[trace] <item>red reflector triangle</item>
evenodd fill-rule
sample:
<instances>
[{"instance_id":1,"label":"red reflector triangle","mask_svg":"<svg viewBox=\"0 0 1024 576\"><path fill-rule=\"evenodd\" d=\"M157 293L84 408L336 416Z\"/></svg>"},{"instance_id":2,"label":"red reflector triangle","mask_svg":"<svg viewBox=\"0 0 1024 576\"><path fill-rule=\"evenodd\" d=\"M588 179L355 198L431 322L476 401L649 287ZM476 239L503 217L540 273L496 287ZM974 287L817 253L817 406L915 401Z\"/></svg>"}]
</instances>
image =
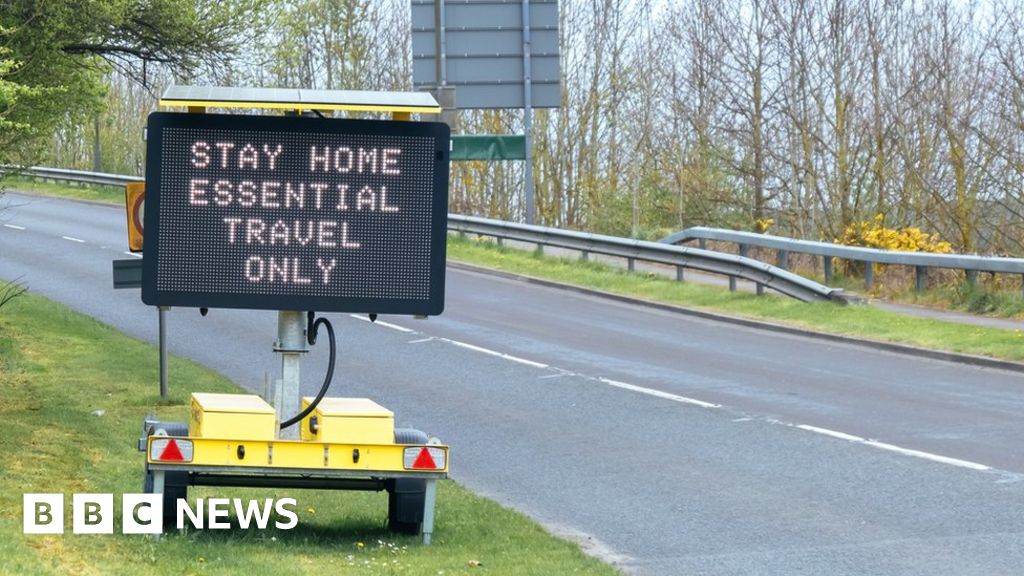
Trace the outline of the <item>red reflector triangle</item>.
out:
<instances>
[{"instance_id":1,"label":"red reflector triangle","mask_svg":"<svg viewBox=\"0 0 1024 576\"><path fill-rule=\"evenodd\" d=\"M412 466L413 469L437 469L437 465L431 456L427 448L422 448Z\"/></svg>"},{"instance_id":2,"label":"red reflector triangle","mask_svg":"<svg viewBox=\"0 0 1024 576\"><path fill-rule=\"evenodd\" d=\"M175 440L171 439L159 457L158 460L175 461L184 461L184 458Z\"/></svg>"}]
</instances>

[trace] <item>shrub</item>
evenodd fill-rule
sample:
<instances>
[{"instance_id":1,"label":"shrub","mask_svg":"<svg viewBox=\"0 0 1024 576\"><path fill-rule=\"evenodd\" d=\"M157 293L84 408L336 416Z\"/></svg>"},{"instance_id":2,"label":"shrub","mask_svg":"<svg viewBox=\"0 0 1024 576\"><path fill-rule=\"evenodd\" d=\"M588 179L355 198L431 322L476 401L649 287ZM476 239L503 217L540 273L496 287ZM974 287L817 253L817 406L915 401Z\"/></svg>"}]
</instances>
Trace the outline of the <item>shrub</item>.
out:
<instances>
[{"instance_id":1,"label":"shrub","mask_svg":"<svg viewBox=\"0 0 1024 576\"><path fill-rule=\"evenodd\" d=\"M929 234L916 227L893 228L885 227L883 214L878 214L873 220L857 222L850 225L845 228L842 238L836 240L836 243L852 246L859 246L885 250L919 252L948 253L952 252L952 244L941 240L937 234ZM843 262L836 259L835 266L840 274L861 276L864 272L864 263L851 261ZM886 265L874 265L874 271L880 275L886 271ZM882 287L877 283L872 292L878 293Z\"/></svg>"},{"instance_id":2,"label":"shrub","mask_svg":"<svg viewBox=\"0 0 1024 576\"><path fill-rule=\"evenodd\" d=\"M873 220L858 222L847 226L841 239L837 240L838 243L851 246L860 246L887 250L920 252L949 253L953 250L950 243L941 240L937 234L928 234L915 227L907 227L896 229L884 226L884 215L878 214Z\"/></svg>"}]
</instances>

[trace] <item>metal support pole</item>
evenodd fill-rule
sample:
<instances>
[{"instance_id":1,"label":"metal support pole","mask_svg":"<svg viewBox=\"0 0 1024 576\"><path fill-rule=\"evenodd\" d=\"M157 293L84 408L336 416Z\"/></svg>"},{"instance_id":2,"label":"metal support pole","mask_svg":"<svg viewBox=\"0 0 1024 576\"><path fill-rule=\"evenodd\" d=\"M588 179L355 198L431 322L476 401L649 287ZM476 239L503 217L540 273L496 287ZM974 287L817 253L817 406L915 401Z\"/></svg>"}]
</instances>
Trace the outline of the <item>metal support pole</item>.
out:
<instances>
[{"instance_id":1,"label":"metal support pole","mask_svg":"<svg viewBox=\"0 0 1024 576\"><path fill-rule=\"evenodd\" d=\"M526 223L533 224L535 217L535 206L533 172L532 130L532 89L530 15L530 0L522 0L522 25L524 92L524 144L525 148L524 171L525 197Z\"/></svg>"},{"instance_id":2,"label":"metal support pole","mask_svg":"<svg viewBox=\"0 0 1024 576\"><path fill-rule=\"evenodd\" d=\"M749 246L741 243L738 247L740 257L748 257L749 250ZM736 277L730 275L729 280L729 288L731 292L736 292Z\"/></svg>"},{"instance_id":3,"label":"metal support pole","mask_svg":"<svg viewBox=\"0 0 1024 576\"><path fill-rule=\"evenodd\" d=\"M94 132L93 155L93 168L94 172L101 172L102 170L101 150L100 137L100 117L98 112L94 116Z\"/></svg>"},{"instance_id":4,"label":"metal support pole","mask_svg":"<svg viewBox=\"0 0 1024 576\"><path fill-rule=\"evenodd\" d=\"M968 284L972 287L976 286L977 278L977 270L965 270L966 280Z\"/></svg>"},{"instance_id":5,"label":"metal support pole","mask_svg":"<svg viewBox=\"0 0 1024 576\"><path fill-rule=\"evenodd\" d=\"M779 249L777 252L777 267L783 270L788 270L788 251ZM764 294L764 290L763 286L759 284L757 287L757 295L761 296Z\"/></svg>"},{"instance_id":6,"label":"metal support pole","mask_svg":"<svg viewBox=\"0 0 1024 576\"><path fill-rule=\"evenodd\" d=\"M153 494L163 494L165 487L165 470L151 470L153 477Z\"/></svg>"},{"instance_id":7,"label":"metal support pole","mask_svg":"<svg viewBox=\"0 0 1024 576\"><path fill-rule=\"evenodd\" d=\"M684 276L684 267L682 266L676 266L676 280L679 282L683 282L685 281Z\"/></svg>"},{"instance_id":8,"label":"metal support pole","mask_svg":"<svg viewBox=\"0 0 1024 576\"><path fill-rule=\"evenodd\" d=\"M701 250L706 249L706 239L702 238L701 238L699 239L698 240L698 245Z\"/></svg>"},{"instance_id":9,"label":"metal support pole","mask_svg":"<svg viewBox=\"0 0 1024 576\"><path fill-rule=\"evenodd\" d=\"M823 267L825 280L825 284L828 285L832 283L833 277L833 261L832 257L828 256L823 256Z\"/></svg>"},{"instance_id":10,"label":"metal support pole","mask_svg":"<svg viewBox=\"0 0 1024 576\"><path fill-rule=\"evenodd\" d=\"M428 546L431 542L431 537L433 532L436 501L436 479L427 479L425 483L424 514L422 527L423 533L423 544Z\"/></svg>"},{"instance_id":11,"label":"metal support pole","mask_svg":"<svg viewBox=\"0 0 1024 576\"><path fill-rule=\"evenodd\" d=\"M925 291L926 279L926 268L923 266L915 266L915 289L917 293L921 293Z\"/></svg>"},{"instance_id":12,"label":"metal support pole","mask_svg":"<svg viewBox=\"0 0 1024 576\"><path fill-rule=\"evenodd\" d=\"M160 395L162 399L166 399L168 394L167 348L166 341L166 315L167 307L158 307L159 323L159 381Z\"/></svg>"},{"instance_id":13,"label":"metal support pole","mask_svg":"<svg viewBox=\"0 0 1024 576\"><path fill-rule=\"evenodd\" d=\"M582 251L580 257L581 261L588 261L589 259L589 252L587 251Z\"/></svg>"},{"instance_id":14,"label":"metal support pole","mask_svg":"<svg viewBox=\"0 0 1024 576\"><path fill-rule=\"evenodd\" d=\"M627 263L628 271L633 272L635 271L635 258L629 257L631 258L627 258Z\"/></svg>"},{"instance_id":15,"label":"metal support pole","mask_svg":"<svg viewBox=\"0 0 1024 576\"><path fill-rule=\"evenodd\" d=\"M151 472L153 476L153 489L152 493L156 495L163 495L165 488L165 472L162 470L152 470ZM156 540L160 540L163 534L155 534L154 536Z\"/></svg>"},{"instance_id":16,"label":"metal support pole","mask_svg":"<svg viewBox=\"0 0 1024 576\"><path fill-rule=\"evenodd\" d=\"M436 0L434 4L435 50L435 84L439 87L444 86L446 82L444 34L444 0Z\"/></svg>"},{"instance_id":17,"label":"metal support pole","mask_svg":"<svg viewBox=\"0 0 1024 576\"><path fill-rule=\"evenodd\" d=\"M299 412L300 398L300 365L301 355L307 351L305 331L305 320L301 311L278 311L278 337L274 350L282 355L282 376L276 388L274 404L279 420L290 418ZM292 427L280 432L279 437L293 439L298 438L298 427Z\"/></svg>"},{"instance_id":18,"label":"metal support pole","mask_svg":"<svg viewBox=\"0 0 1024 576\"><path fill-rule=\"evenodd\" d=\"M779 249L777 253L777 266L784 270L788 270L788 251Z\"/></svg>"},{"instance_id":19,"label":"metal support pole","mask_svg":"<svg viewBox=\"0 0 1024 576\"><path fill-rule=\"evenodd\" d=\"M866 289L872 289L874 281L873 274L873 263L865 260L864 265L864 280Z\"/></svg>"}]
</instances>

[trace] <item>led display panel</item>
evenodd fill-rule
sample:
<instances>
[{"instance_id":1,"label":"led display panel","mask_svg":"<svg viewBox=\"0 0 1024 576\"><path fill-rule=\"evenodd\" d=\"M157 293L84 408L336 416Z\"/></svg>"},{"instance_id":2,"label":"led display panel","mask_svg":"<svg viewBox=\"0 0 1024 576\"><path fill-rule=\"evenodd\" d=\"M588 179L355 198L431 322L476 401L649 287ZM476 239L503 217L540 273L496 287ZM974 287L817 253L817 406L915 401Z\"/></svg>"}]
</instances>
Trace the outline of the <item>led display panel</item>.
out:
<instances>
[{"instance_id":1,"label":"led display panel","mask_svg":"<svg viewBox=\"0 0 1024 576\"><path fill-rule=\"evenodd\" d=\"M450 130L444 123L328 119L304 117L196 114L155 112L149 116L147 131L145 238L142 299L148 305L438 315L444 307L445 251Z\"/></svg>"}]
</instances>

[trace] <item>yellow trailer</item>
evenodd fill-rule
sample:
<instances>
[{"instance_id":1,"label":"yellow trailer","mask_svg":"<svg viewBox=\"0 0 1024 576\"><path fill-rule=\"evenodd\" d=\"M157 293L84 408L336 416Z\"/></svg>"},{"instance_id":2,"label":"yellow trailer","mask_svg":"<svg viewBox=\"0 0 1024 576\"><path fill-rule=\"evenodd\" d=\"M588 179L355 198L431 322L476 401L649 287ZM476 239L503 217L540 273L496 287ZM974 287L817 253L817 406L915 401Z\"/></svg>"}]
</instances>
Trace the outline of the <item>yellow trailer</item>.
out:
<instances>
[{"instance_id":1,"label":"yellow trailer","mask_svg":"<svg viewBox=\"0 0 1024 576\"><path fill-rule=\"evenodd\" d=\"M310 488L385 491L389 492L389 528L400 533L422 533L424 542L429 544L433 530L437 480L448 477L448 447L416 430L394 428L390 412L366 398L323 398L319 408L303 419L303 437L297 440L276 438L278 420L273 407L256 395L192 393L190 424L147 421L139 447L146 452L146 491L164 494L165 519L173 516L177 499L185 497L189 485Z\"/></svg>"}]
</instances>

